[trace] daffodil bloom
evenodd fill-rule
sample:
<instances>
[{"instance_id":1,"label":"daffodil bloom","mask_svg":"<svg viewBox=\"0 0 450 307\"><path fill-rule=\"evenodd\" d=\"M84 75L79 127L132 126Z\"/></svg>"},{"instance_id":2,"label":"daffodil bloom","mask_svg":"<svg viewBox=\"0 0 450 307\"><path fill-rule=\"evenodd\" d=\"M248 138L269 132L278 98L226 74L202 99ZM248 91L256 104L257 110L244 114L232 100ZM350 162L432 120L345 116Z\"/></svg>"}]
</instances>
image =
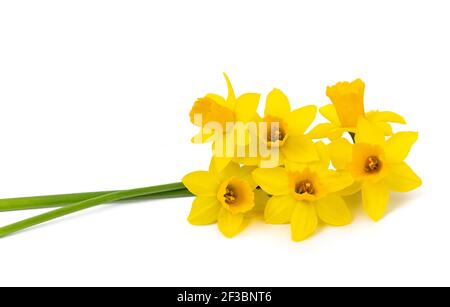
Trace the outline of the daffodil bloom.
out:
<instances>
[{"instance_id":1,"label":"daffodil bloom","mask_svg":"<svg viewBox=\"0 0 450 307\"><path fill-rule=\"evenodd\" d=\"M268 169L259 168L253 171L253 178L260 187L272 196L268 201L265 210L265 222L272 224L291 224L292 240L297 241L302 241L314 233L320 220L329 225L342 226L351 223L352 219L351 213L345 202L338 192L352 184L353 180L349 174L336 172L328 169L329 159L315 163L302 164L287 162L285 168L279 167Z\"/></svg>"},{"instance_id":2,"label":"daffodil bloom","mask_svg":"<svg viewBox=\"0 0 450 307\"><path fill-rule=\"evenodd\" d=\"M311 105L302 107L292 111L290 105L289 101L285 94L279 89L274 89L268 94L265 108L264 117L261 121L263 129L260 132L260 141L272 152L276 151L279 155L273 166L283 165L286 159L298 162L304 163L317 160L318 156L311 138L305 135L305 132L311 124L315 118L317 110L316 106ZM267 157L260 157L261 161Z\"/></svg>"},{"instance_id":3,"label":"daffodil bloom","mask_svg":"<svg viewBox=\"0 0 450 307\"><path fill-rule=\"evenodd\" d=\"M390 123L406 123L401 116L393 112L377 111L364 112L364 83L359 79L352 82L341 82L327 88L326 94L333 103L320 108L320 113L330 121L317 126L307 133L309 127L316 117L317 107L311 105L292 110L288 99L282 91L275 89L268 94L263 118L256 113L260 98L260 94L246 93L237 98L228 76L224 74L228 91L226 98L216 94L208 94L194 103L190 113L191 122L200 127L200 133L191 140L196 144L212 141L213 157L208 171L196 171L187 175L179 182L135 189L0 199L0 211L7 211L40 208L59 208L1 227L0 238L42 223L76 212L111 202L138 199L154 199L195 196L188 219L192 225L207 225L217 223L220 231L227 237L235 237L244 227L249 218L263 218L268 224L290 224L292 240L301 241L311 236L316 230L320 221L328 225L343 226L352 222L352 215L345 201L354 202L362 194L363 208L375 222L383 217L387 208L390 192L408 192L420 186L422 181L404 161L418 136L417 132L401 132L393 134ZM330 138L331 143L327 145L321 142L314 143L313 138ZM354 144L341 137L344 132L350 132ZM335 170L329 169L332 161Z\"/></svg>"},{"instance_id":4,"label":"daffodil bloom","mask_svg":"<svg viewBox=\"0 0 450 307\"><path fill-rule=\"evenodd\" d=\"M245 138L243 142L240 138L235 135L239 132L245 134L246 132L238 131L235 129L245 130L245 123L255 120L258 116L256 110L259 104L260 94L252 93L246 93L236 98L234 90L228 77L224 74L226 80L228 91L228 95L226 99L219 95L215 94L208 94L204 97L197 100L194 104L191 110L190 115L191 122L201 128L200 133L192 138L192 142L197 143L203 143L209 141L213 141L213 154L218 158L214 160L219 169L223 169L234 157L235 150L235 146L245 146Z\"/></svg>"},{"instance_id":5,"label":"daffodil bloom","mask_svg":"<svg viewBox=\"0 0 450 307\"><path fill-rule=\"evenodd\" d=\"M330 122L317 125L310 131L309 136L313 138L322 138L327 137L333 140L341 137L344 132L348 132L355 133L358 119L361 115L384 131L387 136L392 135L392 128L389 123L405 124L406 123L402 116L390 111L370 111L365 114L364 107L364 93L365 85L362 80L357 79L352 82L339 82L333 86L327 88L326 94L333 103L320 107L319 112Z\"/></svg>"},{"instance_id":6,"label":"daffodil bloom","mask_svg":"<svg viewBox=\"0 0 450 307\"><path fill-rule=\"evenodd\" d=\"M359 79L357 79L352 82L339 82L333 86L327 87L326 94L330 99L335 107L340 121L343 127L356 127L357 121L359 117L364 115L364 94L365 84Z\"/></svg>"},{"instance_id":7,"label":"daffodil bloom","mask_svg":"<svg viewBox=\"0 0 450 307\"><path fill-rule=\"evenodd\" d=\"M416 141L418 136L417 132L400 132L395 134L386 141L383 131L366 119L360 117L356 132L355 145L350 144L346 139L338 139L330 144L329 148L333 164L337 170L345 171L352 175L355 180L355 184L350 188L355 192L361 189L362 193L363 206L366 212L373 220L378 221L384 216L388 203L390 191L399 192L407 192L417 188L421 185L421 180L408 165L404 161L408 154L412 146Z\"/></svg>"},{"instance_id":8,"label":"daffodil bloom","mask_svg":"<svg viewBox=\"0 0 450 307\"><path fill-rule=\"evenodd\" d=\"M216 165L212 160L209 171L199 171L191 173L185 176L182 181L189 191L197 197L193 202L191 211L187 221L194 225L205 225L212 224L217 222L220 230L226 237L232 237L239 233L243 227L245 218L255 206L255 192L256 185L251 176L251 171L255 168L246 166L242 167L232 161L222 170L217 170Z\"/></svg>"}]
</instances>

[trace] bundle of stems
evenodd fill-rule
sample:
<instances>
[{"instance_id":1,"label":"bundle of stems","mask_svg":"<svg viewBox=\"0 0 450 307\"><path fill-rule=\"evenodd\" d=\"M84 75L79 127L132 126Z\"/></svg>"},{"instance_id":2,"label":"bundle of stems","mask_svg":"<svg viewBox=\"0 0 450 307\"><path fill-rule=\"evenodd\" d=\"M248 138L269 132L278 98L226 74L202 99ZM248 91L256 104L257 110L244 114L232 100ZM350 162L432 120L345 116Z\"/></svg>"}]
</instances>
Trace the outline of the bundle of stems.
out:
<instances>
[{"instance_id":1,"label":"bundle of stems","mask_svg":"<svg viewBox=\"0 0 450 307\"><path fill-rule=\"evenodd\" d=\"M127 190L107 191L77 193L27 197L0 199L0 212L22 210L52 208L58 207L57 209L22 220L15 223L0 227L0 238L48 221L76 212L104 204L115 202L161 199L193 196L181 182L167 184L147 187ZM349 132L353 143L355 140L355 133Z\"/></svg>"},{"instance_id":2,"label":"bundle of stems","mask_svg":"<svg viewBox=\"0 0 450 307\"><path fill-rule=\"evenodd\" d=\"M127 190L105 191L40 196L0 199L0 211L8 211L51 208L58 208L48 212L34 216L6 226L0 227L0 237L4 237L14 233L45 222L73 213L100 205L112 202L161 199L193 196L181 182Z\"/></svg>"}]
</instances>

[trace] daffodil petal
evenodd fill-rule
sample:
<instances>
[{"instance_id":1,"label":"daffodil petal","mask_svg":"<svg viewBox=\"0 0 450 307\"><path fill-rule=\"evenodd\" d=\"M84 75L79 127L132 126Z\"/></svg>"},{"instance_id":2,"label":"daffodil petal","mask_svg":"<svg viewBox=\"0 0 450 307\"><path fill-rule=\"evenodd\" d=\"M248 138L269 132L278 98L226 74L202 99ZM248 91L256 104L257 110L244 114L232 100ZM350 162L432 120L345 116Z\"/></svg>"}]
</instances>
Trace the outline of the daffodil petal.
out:
<instances>
[{"instance_id":1,"label":"daffodil petal","mask_svg":"<svg viewBox=\"0 0 450 307\"><path fill-rule=\"evenodd\" d=\"M354 193L356 194L348 195L341 195L344 200L349 207L359 207L361 203L361 195L358 193Z\"/></svg>"},{"instance_id":2,"label":"daffodil petal","mask_svg":"<svg viewBox=\"0 0 450 307\"><path fill-rule=\"evenodd\" d=\"M282 153L286 156L287 159L295 162L302 163L306 163L320 160L315 145L311 139L305 136L289 136L284 144L281 148Z\"/></svg>"},{"instance_id":3,"label":"daffodil petal","mask_svg":"<svg viewBox=\"0 0 450 307\"><path fill-rule=\"evenodd\" d=\"M285 169L289 172L301 172L303 171L311 165L309 164L294 162L290 160L286 160L284 165Z\"/></svg>"},{"instance_id":4,"label":"daffodil petal","mask_svg":"<svg viewBox=\"0 0 450 307\"><path fill-rule=\"evenodd\" d=\"M292 240L297 241L303 241L314 233L317 227L318 223L318 219L316 210L313 204L308 203L304 202L297 202L292 214L291 219L291 232Z\"/></svg>"},{"instance_id":5,"label":"daffodil petal","mask_svg":"<svg viewBox=\"0 0 450 307\"><path fill-rule=\"evenodd\" d=\"M364 143L376 145L383 145L385 142L385 137L383 131L374 124L370 122L366 119L361 116L358 121L357 130L355 139L357 143Z\"/></svg>"},{"instance_id":6,"label":"daffodil petal","mask_svg":"<svg viewBox=\"0 0 450 307\"><path fill-rule=\"evenodd\" d=\"M322 221L330 225L337 226L342 226L350 224L352 221L352 215L347 205L344 200L340 197L335 195L331 195L324 198L320 200L316 203L317 214Z\"/></svg>"},{"instance_id":7,"label":"daffodil petal","mask_svg":"<svg viewBox=\"0 0 450 307\"><path fill-rule=\"evenodd\" d=\"M294 210L296 205L295 199L290 195L285 195L281 196L275 196L271 197L267 203L264 213L264 217L266 222L270 224L284 224L289 223Z\"/></svg>"},{"instance_id":8,"label":"daffodil petal","mask_svg":"<svg viewBox=\"0 0 450 307\"><path fill-rule=\"evenodd\" d=\"M336 127L332 129L331 130L328 136L328 138L332 141L341 138L344 133L349 131L354 132L351 130L357 130L354 128L344 128Z\"/></svg>"},{"instance_id":9,"label":"daffodil petal","mask_svg":"<svg viewBox=\"0 0 450 307\"><path fill-rule=\"evenodd\" d=\"M224 75L227 85L228 93L226 101L226 105L231 109L234 110L236 105L236 99L235 95L234 90L231 83L229 78L225 72Z\"/></svg>"},{"instance_id":10,"label":"daffodil petal","mask_svg":"<svg viewBox=\"0 0 450 307\"><path fill-rule=\"evenodd\" d=\"M403 161L407 156L412 146L417 140L418 136L418 132L398 132L391 137L387 140L385 149L386 161L394 163L399 163Z\"/></svg>"},{"instance_id":11,"label":"daffodil petal","mask_svg":"<svg viewBox=\"0 0 450 307\"><path fill-rule=\"evenodd\" d=\"M310 106L305 106L297 109L293 111L289 114L288 119L289 135L301 135L305 133L305 132L315 119L317 111L317 107L313 105L308 105Z\"/></svg>"},{"instance_id":12,"label":"daffodil petal","mask_svg":"<svg viewBox=\"0 0 450 307\"><path fill-rule=\"evenodd\" d=\"M382 130L385 136L391 136L393 133L392 127L389 123L385 122L376 122L375 125L381 130Z\"/></svg>"},{"instance_id":13,"label":"daffodil petal","mask_svg":"<svg viewBox=\"0 0 450 307\"><path fill-rule=\"evenodd\" d=\"M366 213L375 221L379 221L384 215L386 211L388 203L389 197L389 192L387 184L383 180L375 183L371 182L364 182L362 186L362 196L363 206Z\"/></svg>"},{"instance_id":14,"label":"daffodil petal","mask_svg":"<svg viewBox=\"0 0 450 307\"><path fill-rule=\"evenodd\" d=\"M211 196L216 195L217 191L219 187L219 183L214 175L208 172L204 171L198 171L187 174L182 180L183 183L189 191L195 195L204 196Z\"/></svg>"},{"instance_id":15,"label":"daffodil petal","mask_svg":"<svg viewBox=\"0 0 450 307\"><path fill-rule=\"evenodd\" d=\"M218 225L219 229L225 236L230 238L233 237L241 231L242 229L244 219L244 215L240 213L238 214L233 214L225 208L221 208L218 217Z\"/></svg>"},{"instance_id":16,"label":"daffodil petal","mask_svg":"<svg viewBox=\"0 0 450 307\"><path fill-rule=\"evenodd\" d=\"M289 193L288 182L288 175L285 169L280 167L274 168L259 168L253 171L253 178L255 181L263 190L272 195L278 196L287 194Z\"/></svg>"},{"instance_id":17,"label":"daffodil petal","mask_svg":"<svg viewBox=\"0 0 450 307\"><path fill-rule=\"evenodd\" d=\"M221 206L216 196L199 196L194 199L188 220L191 224L196 225L206 225L216 223Z\"/></svg>"},{"instance_id":18,"label":"daffodil petal","mask_svg":"<svg viewBox=\"0 0 450 307\"><path fill-rule=\"evenodd\" d=\"M265 110L265 116L269 116L268 115L280 118L287 118L290 112L290 105L289 101L287 97L280 89L274 89L268 94L267 98Z\"/></svg>"},{"instance_id":19,"label":"daffodil petal","mask_svg":"<svg viewBox=\"0 0 450 307\"><path fill-rule=\"evenodd\" d=\"M216 160L220 158L214 157L213 157L210 164L209 171L216 176L218 181L221 182L225 180L230 177L238 175L240 173L241 169L238 163L232 162L232 161L227 164L224 168L220 169L216 166L218 166ZM219 165L220 167L220 163L219 161Z\"/></svg>"},{"instance_id":20,"label":"daffodil petal","mask_svg":"<svg viewBox=\"0 0 450 307\"><path fill-rule=\"evenodd\" d=\"M214 157L213 160L214 158L213 164L214 162L214 167L217 172L220 172L226 168L232 161L232 159L227 157Z\"/></svg>"},{"instance_id":21,"label":"daffodil petal","mask_svg":"<svg viewBox=\"0 0 450 307\"><path fill-rule=\"evenodd\" d=\"M238 157L233 160L236 161L236 162L247 166L254 166L258 165L259 160L258 157Z\"/></svg>"},{"instance_id":22,"label":"daffodil petal","mask_svg":"<svg viewBox=\"0 0 450 307\"><path fill-rule=\"evenodd\" d=\"M247 128L247 124L241 123L243 122L239 122L235 124L233 133L234 133L236 153L235 156L245 156L246 151L250 142L250 134Z\"/></svg>"},{"instance_id":23,"label":"daffodil petal","mask_svg":"<svg viewBox=\"0 0 450 307\"><path fill-rule=\"evenodd\" d=\"M259 102L260 98L260 94L252 93L248 93L240 96L237 100L235 110L236 117L237 121L246 122L253 120L255 117L256 112Z\"/></svg>"},{"instance_id":24,"label":"daffodil petal","mask_svg":"<svg viewBox=\"0 0 450 307\"><path fill-rule=\"evenodd\" d=\"M230 158L234 156L235 149L234 145L236 144L229 142L233 141L233 135L230 134L232 133L217 133L217 137L216 138L212 144L212 148L213 156L219 158L225 157L226 158Z\"/></svg>"},{"instance_id":25,"label":"daffodil petal","mask_svg":"<svg viewBox=\"0 0 450 307\"><path fill-rule=\"evenodd\" d=\"M366 115L367 119L372 122L389 122L402 124L406 124L406 122L404 118L400 115L396 113L389 111L368 111Z\"/></svg>"},{"instance_id":26,"label":"daffodil petal","mask_svg":"<svg viewBox=\"0 0 450 307\"><path fill-rule=\"evenodd\" d=\"M237 176L246 181L250 186L253 190L257 188L258 184L254 181L253 176L253 171L257 168L254 166L244 166L242 167L241 167L240 171Z\"/></svg>"},{"instance_id":27,"label":"daffodil petal","mask_svg":"<svg viewBox=\"0 0 450 307\"><path fill-rule=\"evenodd\" d=\"M228 107L227 104L226 100L221 96L213 93L210 93L205 96L213 100L220 105L227 107Z\"/></svg>"},{"instance_id":28,"label":"daffodil petal","mask_svg":"<svg viewBox=\"0 0 450 307\"><path fill-rule=\"evenodd\" d=\"M316 149L319 159L317 163L319 164L326 169L328 169L330 165L330 154L326 145L321 141L315 143Z\"/></svg>"},{"instance_id":29,"label":"daffodil petal","mask_svg":"<svg viewBox=\"0 0 450 307\"><path fill-rule=\"evenodd\" d=\"M285 157L281 154L279 148L271 148L264 156L260 156L258 160L258 166L261 168L271 168L284 165L286 161Z\"/></svg>"},{"instance_id":30,"label":"daffodil petal","mask_svg":"<svg viewBox=\"0 0 450 307\"><path fill-rule=\"evenodd\" d=\"M322 177L322 183L324 184L325 188L328 193L333 193L338 192L348 187L354 182L353 178L350 173L344 172L339 172L328 170L327 175Z\"/></svg>"},{"instance_id":31,"label":"daffodil petal","mask_svg":"<svg viewBox=\"0 0 450 307\"><path fill-rule=\"evenodd\" d=\"M192 136L191 142L195 144L202 144L207 142L214 141L216 138L215 133L216 132L205 129L201 129L199 133L193 137Z\"/></svg>"},{"instance_id":32,"label":"daffodil petal","mask_svg":"<svg viewBox=\"0 0 450 307\"><path fill-rule=\"evenodd\" d=\"M329 138L332 141L336 140L342 137L342 134L346 132L356 132L356 128L348 127L347 128L335 126L334 124L330 123L322 123L324 124L319 124L312 129L307 135L309 137L313 139L325 138Z\"/></svg>"},{"instance_id":33,"label":"daffodil petal","mask_svg":"<svg viewBox=\"0 0 450 307\"><path fill-rule=\"evenodd\" d=\"M403 163L389 165L389 173L387 177L387 183L390 190L397 192L408 192L417 188L422 185L422 181L415 173L407 164L403 162Z\"/></svg>"},{"instance_id":34,"label":"daffodil petal","mask_svg":"<svg viewBox=\"0 0 450 307\"><path fill-rule=\"evenodd\" d=\"M255 205L251 211L250 210L248 215L253 216L262 216L264 213L267 204L271 197L263 190L262 189L258 189L254 191L254 201Z\"/></svg>"},{"instance_id":35,"label":"daffodil petal","mask_svg":"<svg viewBox=\"0 0 450 307\"><path fill-rule=\"evenodd\" d=\"M339 195L344 196L349 196L353 195L357 193L361 190L362 184L362 182L360 181L354 181L352 184L341 191L340 190Z\"/></svg>"},{"instance_id":36,"label":"daffodil petal","mask_svg":"<svg viewBox=\"0 0 450 307\"><path fill-rule=\"evenodd\" d=\"M328 149L333 166L338 170L342 170L345 169L352 159L352 152L353 146L347 139L340 138L328 144Z\"/></svg>"},{"instance_id":37,"label":"daffodil petal","mask_svg":"<svg viewBox=\"0 0 450 307\"><path fill-rule=\"evenodd\" d=\"M329 136L335 127L333 124L329 123L322 123L317 125L312 129L310 131L307 135L309 137L313 139L317 139L329 137Z\"/></svg>"},{"instance_id":38,"label":"daffodil petal","mask_svg":"<svg viewBox=\"0 0 450 307\"><path fill-rule=\"evenodd\" d=\"M335 126L341 126L341 124L338 117L336 109L333 104L329 104L324 106L319 109L320 114L328 120Z\"/></svg>"},{"instance_id":39,"label":"daffodil petal","mask_svg":"<svg viewBox=\"0 0 450 307\"><path fill-rule=\"evenodd\" d=\"M237 162L231 161L222 169L217 169L216 157L213 157L211 161L209 170L216 178L219 183L220 183L232 177L238 177L248 182L252 189L254 190L257 186L253 179L252 173L256 166L245 166L241 167Z\"/></svg>"}]
</instances>

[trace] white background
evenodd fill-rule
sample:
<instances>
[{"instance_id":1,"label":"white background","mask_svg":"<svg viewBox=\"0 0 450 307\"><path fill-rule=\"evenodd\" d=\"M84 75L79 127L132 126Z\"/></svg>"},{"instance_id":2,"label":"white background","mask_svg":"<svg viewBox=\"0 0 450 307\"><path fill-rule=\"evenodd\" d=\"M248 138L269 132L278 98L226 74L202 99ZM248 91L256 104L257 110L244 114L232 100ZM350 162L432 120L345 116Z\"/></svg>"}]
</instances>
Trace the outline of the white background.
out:
<instances>
[{"instance_id":1,"label":"white background","mask_svg":"<svg viewBox=\"0 0 450 307\"><path fill-rule=\"evenodd\" d=\"M420 131L420 137L407 161L424 180L423 188L405 195L393 195L388 214L380 223L373 223L356 207L354 225L342 228L323 227L314 237L303 243L292 243L288 226L271 226L255 221L240 235L232 240L224 238L215 226L193 227L186 220L192 199L177 199L98 207L0 240L0 285L169 286L266 286L365 285L388 286L421 285L450 285L450 190L449 117L450 25L448 1L171 1L1 1L0 7L0 197L6 197L129 188L179 181L185 173L208 167L210 146L192 145L189 138L197 131L189 122L188 113L194 100L208 92L227 94L222 72L228 73L238 93L249 91L266 93L276 86L288 94L294 107L312 103L320 105L326 104L325 87L339 81L361 77L366 83L366 109L393 110L405 116L409 126L397 128ZM0 224L6 224L38 213L24 212L0 213Z\"/></svg>"}]
</instances>

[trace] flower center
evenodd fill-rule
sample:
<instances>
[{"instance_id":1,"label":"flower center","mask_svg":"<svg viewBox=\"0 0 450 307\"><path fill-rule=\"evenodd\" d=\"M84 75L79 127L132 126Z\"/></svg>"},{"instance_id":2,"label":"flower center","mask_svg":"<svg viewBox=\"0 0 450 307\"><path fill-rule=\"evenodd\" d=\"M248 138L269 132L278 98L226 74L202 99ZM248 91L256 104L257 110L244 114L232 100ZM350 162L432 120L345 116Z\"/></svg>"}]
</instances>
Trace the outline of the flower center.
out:
<instances>
[{"instance_id":1,"label":"flower center","mask_svg":"<svg viewBox=\"0 0 450 307\"><path fill-rule=\"evenodd\" d=\"M280 118L271 116L267 116L263 119L267 126L266 134L263 136L263 140L266 142L269 147L282 147L285 142L288 136L288 129L287 124Z\"/></svg>"},{"instance_id":2,"label":"flower center","mask_svg":"<svg viewBox=\"0 0 450 307\"><path fill-rule=\"evenodd\" d=\"M248 211L253 208L254 204L254 195L253 190L249 183L241 178L233 177L225 181L221 184L217 193L217 198L224 208L233 213L243 213Z\"/></svg>"},{"instance_id":3,"label":"flower center","mask_svg":"<svg viewBox=\"0 0 450 307\"><path fill-rule=\"evenodd\" d=\"M378 172L381 168L382 164L380 160L377 156L369 156L366 160L364 167L364 171L367 173L373 173Z\"/></svg>"},{"instance_id":4,"label":"flower center","mask_svg":"<svg viewBox=\"0 0 450 307\"><path fill-rule=\"evenodd\" d=\"M308 180L304 180L299 182L295 185L295 191L296 193L301 195L306 193L312 195L314 195L315 192L313 184Z\"/></svg>"},{"instance_id":5,"label":"flower center","mask_svg":"<svg viewBox=\"0 0 450 307\"><path fill-rule=\"evenodd\" d=\"M272 142L283 141L286 136L286 133L282 127L277 128L279 129L270 130L270 133L268 133L268 137L267 140L268 142Z\"/></svg>"},{"instance_id":6,"label":"flower center","mask_svg":"<svg viewBox=\"0 0 450 307\"><path fill-rule=\"evenodd\" d=\"M300 171L288 172L289 187L290 193L295 199L299 201L312 202L316 201L324 197L326 192L324 185L319 174L314 170L312 170L308 167Z\"/></svg>"},{"instance_id":7,"label":"flower center","mask_svg":"<svg viewBox=\"0 0 450 307\"><path fill-rule=\"evenodd\" d=\"M229 186L226 187L226 193L223 195L224 197L225 202L229 205L232 205L236 203L237 199L237 194L233 187L229 185Z\"/></svg>"}]
</instances>

